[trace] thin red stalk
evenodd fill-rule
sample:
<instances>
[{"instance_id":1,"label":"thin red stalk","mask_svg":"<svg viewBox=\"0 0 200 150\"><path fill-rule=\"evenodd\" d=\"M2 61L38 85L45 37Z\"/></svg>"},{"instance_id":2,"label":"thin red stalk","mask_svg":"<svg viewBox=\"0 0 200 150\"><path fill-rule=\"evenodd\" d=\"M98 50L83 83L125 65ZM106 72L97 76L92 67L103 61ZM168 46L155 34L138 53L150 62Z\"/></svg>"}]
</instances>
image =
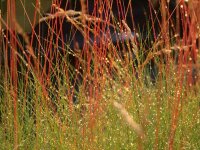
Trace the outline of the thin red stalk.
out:
<instances>
[{"instance_id":1,"label":"thin red stalk","mask_svg":"<svg viewBox=\"0 0 200 150\"><path fill-rule=\"evenodd\" d=\"M187 50L182 50L181 48L180 52L179 57L178 63L179 61L178 67L178 71L177 76L178 74L178 80L177 87L175 92L176 94L174 103L174 107L172 113L172 121L171 126L169 139L168 144L170 150L172 150L174 146L174 142L176 130L177 128L178 120L182 105L181 107L181 97L183 89L182 90L183 86L184 76L184 71L183 64L187 64L186 58L187 59L188 57ZM184 26L183 30L185 33L183 35L183 40L184 38L186 42L187 40L187 25L184 20L182 23ZM185 51L185 53L182 52ZM183 15L182 17L184 17Z\"/></svg>"},{"instance_id":2,"label":"thin red stalk","mask_svg":"<svg viewBox=\"0 0 200 150\"><path fill-rule=\"evenodd\" d=\"M18 149L18 115L17 111L18 107L17 96L17 86L18 88L17 81L18 80L17 73L17 69L16 71L17 65L17 56L14 49L16 49L16 40L12 37L14 36L10 36L10 40L11 50L10 50L11 52L9 58L10 56L11 76L11 86L13 101L13 105L14 127L14 149ZM15 19L16 15L15 6L15 1L12 1L8 0L7 3L7 9L8 13L7 16L7 20L8 25L11 29L15 29ZM16 38L15 32L14 35ZM9 23L8 21L9 19L10 21ZM13 19L10 19L11 18Z\"/></svg>"},{"instance_id":3,"label":"thin red stalk","mask_svg":"<svg viewBox=\"0 0 200 150\"><path fill-rule=\"evenodd\" d=\"M154 8L153 8L151 3L149 2L150 16L152 27L154 38L155 41L157 37L156 34L154 25L153 14L152 16L153 11L152 13L152 7L154 12L155 11Z\"/></svg>"},{"instance_id":4,"label":"thin red stalk","mask_svg":"<svg viewBox=\"0 0 200 150\"><path fill-rule=\"evenodd\" d=\"M181 105L181 97L183 89L183 81L184 77L183 73L184 73L182 66L183 65L179 65L179 71L177 72L181 73L179 75L179 82L177 84L177 88L175 92L176 93L174 101L174 107L172 113L172 121L171 126L169 139L168 144L169 146L169 150L173 150L174 145L175 135L178 123L178 120L180 112L182 106Z\"/></svg>"}]
</instances>

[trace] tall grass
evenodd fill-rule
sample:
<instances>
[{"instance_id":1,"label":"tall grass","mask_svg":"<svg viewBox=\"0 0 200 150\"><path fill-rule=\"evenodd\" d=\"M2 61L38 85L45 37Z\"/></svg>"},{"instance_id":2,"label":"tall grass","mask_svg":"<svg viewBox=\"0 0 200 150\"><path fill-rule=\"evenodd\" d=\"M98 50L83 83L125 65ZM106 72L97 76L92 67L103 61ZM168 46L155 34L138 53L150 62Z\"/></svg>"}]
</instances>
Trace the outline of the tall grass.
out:
<instances>
[{"instance_id":1,"label":"tall grass","mask_svg":"<svg viewBox=\"0 0 200 150\"><path fill-rule=\"evenodd\" d=\"M87 14L89 1L81 0L81 11L61 9L59 1L54 0L51 9L52 14L39 19L35 16L40 15L39 1L35 0L35 15L30 36L25 33L24 28L17 20L15 2L7 0L7 20L0 20L7 31L2 33L1 41L0 88L0 144L2 149L198 149L200 145L199 141L200 121L199 101L200 95L198 91L199 87L198 73L199 65L199 42L199 14L196 6L200 5L198 1L192 0L187 3L183 1L177 1L177 7L172 13L177 12L176 23L173 22L172 14L165 8L168 4L166 0L160 1L161 20L157 20L159 16L151 17L149 31L153 30L153 34L145 39L151 41L151 46L146 47L146 41L132 36L131 30L126 21L126 15L135 7L130 5L128 10L124 10L123 1L117 0L117 7L121 22L115 17L111 8L113 1L104 1L96 0L94 4L94 10L92 14ZM50 26L44 40L40 31L37 35L33 29L36 22L45 21ZM72 26L70 34L72 41L65 42L61 24L65 18ZM113 32L107 27L112 27L115 33L120 35L126 33L129 41L116 39L116 43L112 43ZM78 32L84 37L83 48L73 36ZM161 30L159 37L155 34L156 26L152 25L156 20L160 26ZM152 61L156 67L157 76L152 83ZM151 13L155 12L155 4L150 0ZM20 41L17 33L21 34L24 42ZM73 102L73 97L77 96L77 103ZM74 49L69 48L73 41ZM94 37L91 43L91 33ZM33 43L37 43L36 50ZM57 36L53 37L54 32ZM74 60L72 65L71 58Z\"/></svg>"}]
</instances>

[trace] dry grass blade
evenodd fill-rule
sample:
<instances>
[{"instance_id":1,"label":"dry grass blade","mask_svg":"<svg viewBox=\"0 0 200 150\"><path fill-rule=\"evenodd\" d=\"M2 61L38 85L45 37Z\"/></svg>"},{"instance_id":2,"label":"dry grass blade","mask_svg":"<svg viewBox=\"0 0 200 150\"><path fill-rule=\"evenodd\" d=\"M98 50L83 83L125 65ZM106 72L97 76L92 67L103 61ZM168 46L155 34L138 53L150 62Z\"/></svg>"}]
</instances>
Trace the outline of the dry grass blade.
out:
<instances>
[{"instance_id":1,"label":"dry grass blade","mask_svg":"<svg viewBox=\"0 0 200 150\"><path fill-rule=\"evenodd\" d=\"M124 26L127 31L128 34L127 34L131 41L131 44L133 48L132 49L132 50L134 53L139 64L140 66L140 62L139 59L140 61L138 52L139 51L137 45L135 43L134 39L135 39L133 35L132 34L131 30L127 24L123 19L122 22Z\"/></svg>"},{"instance_id":2,"label":"dry grass blade","mask_svg":"<svg viewBox=\"0 0 200 150\"><path fill-rule=\"evenodd\" d=\"M124 119L127 123L136 133L141 139L144 139L145 137L145 135L141 126L142 125L140 125L133 120L131 116L130 116L128 112L122 105L115 101L114 102L113 104L121 114L122 115Z\"/></svg>"}]
</instances>

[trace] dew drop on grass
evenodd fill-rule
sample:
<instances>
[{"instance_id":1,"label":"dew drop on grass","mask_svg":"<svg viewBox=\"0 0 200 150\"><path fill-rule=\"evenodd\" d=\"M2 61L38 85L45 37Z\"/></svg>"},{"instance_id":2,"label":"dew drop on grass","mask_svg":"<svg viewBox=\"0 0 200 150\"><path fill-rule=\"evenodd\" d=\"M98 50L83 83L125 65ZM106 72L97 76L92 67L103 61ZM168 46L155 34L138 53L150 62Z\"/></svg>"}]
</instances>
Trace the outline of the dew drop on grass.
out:
<instances>
[{"instance_id":1,"label":"dew drop on grass","mask_svg":"<svg viewBox=\"0 0 200 150\"><path fill-rule=\"evenodd\" d=\"M134 145L131 141L130 145L133 147Z\"/></svg>"},{"instance_id":2,"label":"dew drop on grass","mask_svg":"<svg viewBox=\"0 0 200 150\"><path fill-rule=\"evenodd\" d=\"M177 94L178 97L180 95L180 91L178 89Z\"/></svg>"},{"instance_id":3,"label":"dew drop on grass","mask_svg":"<svg viewBox=\"0 0 200 150\"><path fill-rule=\"evenodd\" d=\"M183 5L180 5L180 8L183 9Z\"/></svg>"},{"instance_id":4,"label":"dew drop on grass","mask_svg":"<svg viewBox=\"0 0 200 150\"><path fill-rule=\"evenodd\" d=\"M185 14L185 17L188 17L187 11Z\"/></svg>"}]
</instances>

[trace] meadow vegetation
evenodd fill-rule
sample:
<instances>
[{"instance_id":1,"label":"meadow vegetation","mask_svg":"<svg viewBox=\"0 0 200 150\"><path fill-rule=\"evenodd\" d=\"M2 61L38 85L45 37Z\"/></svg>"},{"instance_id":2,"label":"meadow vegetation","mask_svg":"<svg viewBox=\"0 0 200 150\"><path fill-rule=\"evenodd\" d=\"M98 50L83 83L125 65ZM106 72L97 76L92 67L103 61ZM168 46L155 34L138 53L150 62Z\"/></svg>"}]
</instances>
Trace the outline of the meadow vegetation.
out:
<instances>
[{"instance_id":1,"label":"meadow vegetation","mask_svg":"<svg viewBox=\"0 0 200 150\"><path fill-rule=\"evenodd\" d=\"M39 46L36 54L33 44L34 31L32 26L32 34L28 37L22 26L15 19L11 19L12 23L1 20L1 24L12 34L1 32L0 71L0 149L126 149L200 149L200 95L199 72L200 58L199 54L200 34L199 24L200 18L198 11L199 2L195 0L183 1L177 1L177 6L173 13L179 12L174 21L167 8L167 0L160 0L160 10L162 16L158 27L153 26L147 27L150 35L157 28L161 28L159 36L151 35L142 40L139 32L134 37L124 17L121 22L115 18L112 12L110 1L97 0L101 7L96 7L93 14L87 14L88 1L80 0L82 11L64 10L59 7L59 1L55 0L50 11L55 12L38 20L51 24L45 44ZM71 34L73 38L73 30L77 29L84 37L84 46L80 48L79 43L73 41L75 46L72 50L69 42L62 41L62 35L56 40L51 40L52 33L59 35L63 33L56 27L56 23L48 22L58 17L61 23L64 18L74 26ZM112 34L107 26L111 26L116 33L126 33L128 40L117 39L115 43L112 42ZM14 11L9 10L7 16L15 17ZM19 40L17 33L21 33L24 43ZM75 65L71 61L71 55L77 60ZM40 41L41 36L37 35L34 39ZM121 14L126 14L126 10L121 9ZM92 43L89 34L94 34ZM13 5L10 0L6 5ZM15 32L11 30L14 24ZM149 22L159 18L152 18ZM73 100L75 94L77 101ZM151 46L145 46L149 42ZM118 0L119 6L122 1Z\"/></svg>"}]
</instances>

